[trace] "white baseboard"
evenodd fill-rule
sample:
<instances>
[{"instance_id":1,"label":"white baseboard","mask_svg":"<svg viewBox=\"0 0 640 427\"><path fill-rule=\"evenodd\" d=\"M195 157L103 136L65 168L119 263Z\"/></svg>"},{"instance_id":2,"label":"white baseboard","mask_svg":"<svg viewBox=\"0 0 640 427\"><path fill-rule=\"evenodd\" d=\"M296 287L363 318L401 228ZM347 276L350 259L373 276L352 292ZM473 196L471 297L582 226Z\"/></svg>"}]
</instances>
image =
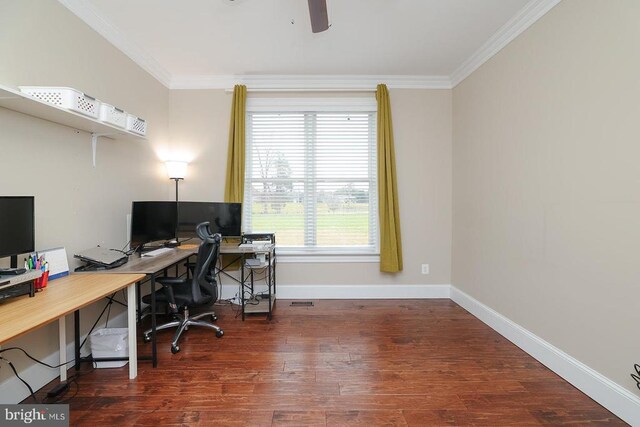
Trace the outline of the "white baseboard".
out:
<instances>
[{"instance_id":1,"label":"white baseboard","mask_svg":"<svg viewBox=\"0 0 640 427\"><path fill-rule=\"evenodd\" d=\"M441 285L412 284L408 285L277 285L277 296L281 299L422 299L449 298L450 285L446 284ZM238 291L238 286L224 284L221 299L233 298ZM256 291L261 292L264 286L256 287Z\"/></svg>"},{"instance_id":2,"label":"white baseboard","mask_svg":"<svg viewBox=\"0 0 640 427\"><path fill-rule=\"evenodd\" d=\"M411 284L409 285L279 285L277 288L277 294L279 298L286 299L422 299L449 298L450 292L450 285L446 284L440 285L431 285Z\"/></svg>"},{"instance_id":3,"label":"white baseboard","mask_svg":"<svg viewBox=\"0 0 640 427\"><path fill-rule=\"evenodd\" d=\"M451 286L450 296L452 300L523 350L610 411L631 425L640 425L640 399L629 391L551 344L455 287Z\"/></svg>"},{"instance_id":4,"label":"white baseboard","mask_svg":"<svg viewBox=\"0 0 640 427\"><path fill-rule=\"evenodd\" d=\"M53 369L34 363L29 362L30 366L19 372L20 376L32 387L35 393L40 389L60 375L60 369ZM30 394L26 386L13 375L0 384L0 404L13 404L18 403L27 398ZM111 318L109 322L110 326L119 327L126 325L127 321L127 313L126 311ZM40 360L50 365L54 366L59 364L59 351L56 350ZM25 356L19 351L11 351L2 355L9 360L12 361ZM68 362L74 360L75 356L74 342L71 342L66 349ZM104 327L104 321L95 328L98 329ZM67 325L72 320L72 316L67 316ZM83 355L90 353L83 348ZM57 336L57 322L52 323L56 329ZM74 363L69 363L68 366L72 367ZM83 335L80 339L84 339L87 335ZM29 347L24 349L29 352ZM31 400L27 403L32 403Z\"/></svg>"}]
</instances>

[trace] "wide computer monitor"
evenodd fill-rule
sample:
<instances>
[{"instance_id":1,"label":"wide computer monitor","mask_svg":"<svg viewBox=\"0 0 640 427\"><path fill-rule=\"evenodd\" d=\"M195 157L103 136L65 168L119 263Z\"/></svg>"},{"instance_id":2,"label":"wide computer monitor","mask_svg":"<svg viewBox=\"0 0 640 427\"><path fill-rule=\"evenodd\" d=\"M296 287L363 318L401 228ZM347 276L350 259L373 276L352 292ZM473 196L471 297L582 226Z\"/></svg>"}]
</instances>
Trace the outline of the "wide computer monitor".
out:
<instances>
[{"instance_id":1,"label":"wide computer monitor","mask_svg":"<svg viewBox=\"0 0 640 427\"><path fill-rule=\"evenodd\" d=\"M27 253L35 250L34 196L0 196L0 258L11 256L13 265L16 255Z\"/></svg>"},{"instance_id":2,"label":"wide computer monitor","mask_svg":"<svg viewBox=\"0 0 640 427\"><path fill-rule=\"evenodd\" d=\"M143 245L151 242L171 240L175 238L177 219L177 207L176 202L154 201L134 201L132 204L131 219L131 237L130 248L139 248Z\"/></svg>"},{"instance_id":3,"label":"wide computer monitor","mask_svg":"<svg viewBox=\"0 0 640 427\"><path fill-rule=\"evenodd\" d=\"M196 226L200 223L208 221L210 224L210 229L212 233L218 233L225 237L237 237L241 236L242 210L242 203L204 202L179 202L178 207L178 215L177 238L191 238L196 236L195 232Z\"/></svg>"}]
</instances>

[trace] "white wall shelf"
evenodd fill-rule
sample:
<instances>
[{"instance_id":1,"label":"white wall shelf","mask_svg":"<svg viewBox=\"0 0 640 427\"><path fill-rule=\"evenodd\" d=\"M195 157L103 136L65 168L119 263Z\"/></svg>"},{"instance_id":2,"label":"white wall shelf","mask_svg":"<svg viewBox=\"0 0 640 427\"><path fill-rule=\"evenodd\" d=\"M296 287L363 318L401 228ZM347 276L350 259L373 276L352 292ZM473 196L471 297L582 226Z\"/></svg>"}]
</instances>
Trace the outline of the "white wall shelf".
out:
<instances>
[{"instance_id":1,"label":"white wall shelf","mask_svg":"<svg viewBox=\"0 0 640 427\"><path fill-rule=\"evenodd\" d=\"M93 162L94 168L96 163L96 147L98 137L104 137L114 139L132 141L145 141L146 137L141 136L131 132L69 110L43 102L19 91L15 89L0 85L0 107L22 113L27 115L45 120L91 134L91 138L93 151Z\"/></svg>"}]
</instances>

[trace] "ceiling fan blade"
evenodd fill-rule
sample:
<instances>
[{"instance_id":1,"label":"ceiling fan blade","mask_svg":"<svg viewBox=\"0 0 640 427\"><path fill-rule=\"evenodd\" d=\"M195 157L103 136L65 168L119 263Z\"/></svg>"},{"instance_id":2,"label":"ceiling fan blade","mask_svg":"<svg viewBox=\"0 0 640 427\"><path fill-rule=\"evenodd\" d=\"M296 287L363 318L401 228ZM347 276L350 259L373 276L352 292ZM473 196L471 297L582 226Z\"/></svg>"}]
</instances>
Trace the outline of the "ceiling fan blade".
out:
<instances>
[{"instance_id":1,"label":"ceiling fan blade","mask_svg":"<svg viewBox=\"0 0 640 427\"><path fill-rule=\"evenodd\" d=\"M326 0L308 0L308 3L310 16L312 31L313 33L317 33L325 31L329 28Z\"/></svg>"}]
</instances>

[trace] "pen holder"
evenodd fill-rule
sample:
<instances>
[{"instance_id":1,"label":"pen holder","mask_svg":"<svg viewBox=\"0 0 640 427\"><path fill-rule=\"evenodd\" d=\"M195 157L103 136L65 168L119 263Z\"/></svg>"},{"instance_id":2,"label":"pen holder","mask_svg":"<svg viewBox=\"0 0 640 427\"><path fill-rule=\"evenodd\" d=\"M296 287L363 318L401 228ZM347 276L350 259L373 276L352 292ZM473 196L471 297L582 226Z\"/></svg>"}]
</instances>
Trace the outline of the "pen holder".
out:
<instances>
[{"instance_id":1,"label":"pen holder","mask_svg":"<svg viewBox=\"0 0 640 427\"><path fill-rule=\"evenodd\" d=\"M47 287L49 272L47 271L42 274L42 276L37 279L35 279L34 284L35 289L36 291L40 291Z\"/></svg>"}]
</instances>

